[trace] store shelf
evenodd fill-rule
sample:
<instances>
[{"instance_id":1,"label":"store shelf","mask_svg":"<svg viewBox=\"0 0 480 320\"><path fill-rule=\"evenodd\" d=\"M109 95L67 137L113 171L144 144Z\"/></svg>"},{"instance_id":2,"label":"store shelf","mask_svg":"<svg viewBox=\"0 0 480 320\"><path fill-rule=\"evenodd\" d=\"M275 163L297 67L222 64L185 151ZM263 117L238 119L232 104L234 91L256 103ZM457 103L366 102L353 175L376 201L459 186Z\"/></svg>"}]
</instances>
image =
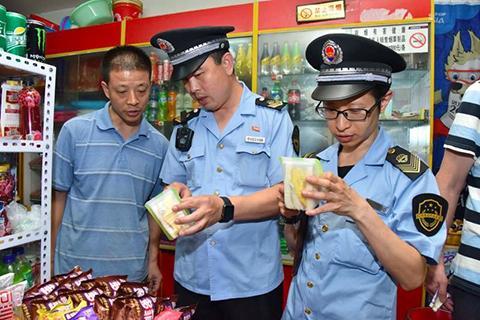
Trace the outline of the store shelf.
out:
<instances>
[{"instance_id":1,"label":"store shelf","mask_svg":"<svg viewBox=\"0 0 480 320\"><path fill-rule=\"evenodd\" d=\"M50 149L50 144L44 141L17 140L8 140L0 138L0 152L42 152L46 150Z\"/></svg>"},{"instance_id":2,"label":"store shelf","mask_svg":"<svg viewBox=\"0 0 480 320\"><path fill-rule=\"evenodd\" d=\"M4 237L0 237L0 250L2 250L21 245L36 241L40 241L44 235L41 228L36 230L26 232L18 233Z\"/></svg>"}]
</instances>

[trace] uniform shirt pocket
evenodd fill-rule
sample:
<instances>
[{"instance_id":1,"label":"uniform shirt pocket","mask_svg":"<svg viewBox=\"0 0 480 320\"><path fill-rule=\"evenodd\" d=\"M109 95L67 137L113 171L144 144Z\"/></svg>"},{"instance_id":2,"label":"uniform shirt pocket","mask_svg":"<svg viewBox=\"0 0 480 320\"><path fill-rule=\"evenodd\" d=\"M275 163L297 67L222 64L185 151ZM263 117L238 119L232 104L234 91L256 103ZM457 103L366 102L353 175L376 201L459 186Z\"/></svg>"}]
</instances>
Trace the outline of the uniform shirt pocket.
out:
<instances>
[{"instance_id":1,"label":"uniform shirt pocket","mask_svg":"<svg viewBox=\"0 0 480 320\"><path fill-rule=\"evenodd\" d=\"M270 148L262 144L248 144L244 143L237 146L236 150L237 160L237 165L238 167L236 180L239 185L254 187L268 187L268 169L270 161Z\"/></svg>"},{"instance_id":2,"label":"uniform shirt pocket","mask_svg":"<svg viewBox=\"0 0 480 320\"><path fill-rule=\"evenodd\" d=\"M189 188L197 188L201 186L203 180L205 168L205 147L196 147L192 146L190 150L181 154L178 160L184 165L186 172L186 176L187 184Z\"/></svg>"}]
</instances>

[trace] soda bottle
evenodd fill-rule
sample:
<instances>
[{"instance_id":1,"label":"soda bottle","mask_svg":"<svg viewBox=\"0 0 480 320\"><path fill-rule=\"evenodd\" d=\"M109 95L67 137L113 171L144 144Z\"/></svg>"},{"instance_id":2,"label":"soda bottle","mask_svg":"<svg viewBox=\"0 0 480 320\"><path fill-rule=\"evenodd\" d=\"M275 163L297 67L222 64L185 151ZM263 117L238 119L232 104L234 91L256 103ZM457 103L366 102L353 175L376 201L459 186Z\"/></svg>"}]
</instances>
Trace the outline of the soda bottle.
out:
<instances>
[{"instance_id":1,"label":"soda bottle","mask_svg":"<svg viewBox=\"0 0 480 320\"><path fill-rule=\"evenodd\" d=\"M292 56L292 66L291 64L292 71L291 69L292 74L302 74L304 71L304 67L303 58L300 50L298 41L295 41L294 44Z\"/></svg>"},{"instance_id":2,"label":"soda bottle","mask_svg":"<svg viewBox=\"0 0 480 320\"><path fill-rule=\"evenodd\" d=\"M270 57L268 47L268 43L264 43L263 46L260 63L260 73L262 76L266 76L270 75Z\"/></svg>"},{"instance_id":3,"label":"soda bottle","mask_svg":"<svg viewBox=\"0 0 480 320\"><path fill-rule=\"evenodd\" d=\"M159 88L158 107L157 118L158 121L166 121L168 118L168 111L167 106L168 94L167 89L165 84L163 84L159 86Z\"/></svg>"},{"instance_id":4,"label":"soda bottle","mask_svg":"<svg viewBox=\"0 0 480 320\"><path fill-rule=\"evenodd\" d=\"M238 45L238 48L236 56L235 65L235 72L238 78L242 78L246 75L244 73L245 67L244 67L246 55L244 47L242 43Z\"/></svg>"},{"instance_id":5,"label":"soda bottle","mask_svg":"<svg viewBox=\"0 0 480 320\"><path fill-rule=\"evenodd\" d=\"M42 140L41 115L40 117L41 112L40 107L41 102L41 98L40 94L32 85L32 81L27 81L26 86L22 88L18 94L18 100L20 108L20 132L23 138L27 140Z\"/></svg>"},{"instance_id":6,"label":"soda bottle","mask_svg":"<svg viewBox=\"0 0 480 320\"><path fill-rule=\"evenodd\" d=\"M290 53L289 46L287 41L285 41L283 46L281 58L281 72L285 75L286 75L290 74L291 70L291 58Z\"/></svg>"},{"instance_id":7,"label":"soda bottle","mask_svg":"<svg viewBox=\"0 0 480 320\"><path fill-rule=\"evenodd\" d=\"M250 77L251 76L252 66L252 43L249 43L247 49L247 53L245 59L245 67L244 72L246 77Z\"/></svg>"},{"instance_id":8,"label":"soda bottle","mask_svg":"<svg viewBox=\"0 0 480 320\"><path fill-rule=\"evenodd\" d=\"M262 89L261 96L265 98L266 100L269 96L268 88L267 87L263 87Z\"/></svg>"},{"instance_id":9,"label":"soda bottle","mask_svg":"<svg viewBox=\"0 0 480 320\"><path fill-rule=\"evenodd\" d=\"M184 92L183 85L180 85L177 93L176 100L176 117L179 117L182 111L184 111Z\"/></svg>"},{"instance_id":10,"label":"soda bottle","mask_svg":"<svg viewBox=\"0 0 480 320\"><path fill-rule=\"evenodd\" d=\"M274 84L271 90L271 98L277 101L283 101L283 92L280 85L280 81L275 79Z\"/></svg>"},{"instance_id":11,"label":"soda bottle","mask_svg":"<svg viewBox=\"0 0 480 320\"><path fill-rule=\"evenodd\" d=\"M153 52L150 52L149 58L151 63L151 80L153 84L155 84L159 83L159 71L158 66L160 62L159 63L159 58L157 54Z\"/></svg>"},{"instance_id":12,"label":"soda bottle","mask_svg":"<svg viewBox=\"0 0 480 320\"><path fill-rule=\"evenodd\" d=\"M190 94L186 91L183 98L183 106L184 111L188 112L192 110L193 100Z\"/></svg>"},{"instance_id":13,"label":"soda bottle","mask_svg":"<svg viewBox=\"0 0 480 320\"><path fill-rule=\"evenodd\" d=\"M292 120L300 120L300 111L301 93L297 80L293 79L291 87L288 92L288 101L287 99L288 107L288 111L290 116Z\"/></svg>"},{"instance_id":14,"label":"soda bottle","mask_svg":"<svg viewBox=\"0 0 480 320\"><path fill-rule=\"evenodd\" d=\"M270 64L272 79L276 77L276 76L280 74L281 62L280 50L279 47L278 42L274 42L272 55L270 60Z\"/></svg>"},{"instance_id":15,"label":"soda bottle","mask_svg":"<svg viewBox=\"0 0 480 320\"><path fill-rule=\"evenodd\" d=\"M158 106L158 86L154 83L151 88L149 100L146 111L146 115L145 116L148 122L153 122L158 119L157 118Z\"/></svg>"},{"instance_id":16,"label":"soda bottle","mask_svg":"<svg viewBox=\"0 0 480 320\"><path fill-rule=\"evenodd\" d=\"M175 118L176 114L176 104L177 94L176 89L173 83L172 83L169 88L167 98L167 107L168 115L167 117L169 121L173 120Z\"/></svg>"},{"instance_id":17,"label":"soda bottle","mask_svg":"<svg viewBox=\"0 0 480 320\"><path fill-rule=\"evenodd\" d=\"M13 283L18 283L22 281L23 281L23 276L16 270L15 265L15 254L8 254L3 257L3 264L1 272L0 270L0 275L6 274L9 273L14 273L14 276Z\"/></svg>"},{"instance_id":18,"label":"soda bottle","mask_svg":"<svg viewBox=\"0 0 480 320\"><path fill-rule=\"evenodd\" d=\"M16 257L14 266L17 272L22 276L23 280L27 280L27 288L29 288L34 285L33 284L33 278L32 269L30 264L25 257L25 251L23 247L16 247L12 249L12 253L15 254Z\"/></svg>"}]
</instances>

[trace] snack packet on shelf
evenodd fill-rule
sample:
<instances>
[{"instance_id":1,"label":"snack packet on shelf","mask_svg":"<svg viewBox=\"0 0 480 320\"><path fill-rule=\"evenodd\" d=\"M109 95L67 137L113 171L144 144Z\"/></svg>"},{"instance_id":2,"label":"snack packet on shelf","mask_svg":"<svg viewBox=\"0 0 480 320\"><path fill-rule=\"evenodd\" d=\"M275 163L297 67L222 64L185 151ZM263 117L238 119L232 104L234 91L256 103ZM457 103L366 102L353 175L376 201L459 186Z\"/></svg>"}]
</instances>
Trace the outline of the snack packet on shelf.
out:
<instances>
[{"instance_id":1,"label":"snack packet on shelf","mask_svg":"<svg viewBox=\"0 0 480 320\"><path fill-rule=\"evenodd\" d=\"M188 210L183 210L176 213L172 212L172 207L180 202L180 198L177 191L173 189L167 189L147 202L145 206L154 219L159 225L169 240L173 240L177 238L181 229L188 227L185 225L178 225L174 223L174 220L179 217L182 217L189 214Z\"/></svg>"},{"instance_id":2,"label":"snack packet on shelf","mask_svg":"<svg viewBox=\"0 0 480 320\"><path fill-rule=\"evenodd\" d=\"M288 209L299 210L310 210L315 208L318 204L318 202L312 199L307 199L302 196L301 192L304 190L316 190L313 186L309 184L305 181L306 177L311 176L319 176L323 172L322 167L318 159L310 158L281 157L281 161L284 173L284 195L285 205Z\"/></svg>"}]
</instances>

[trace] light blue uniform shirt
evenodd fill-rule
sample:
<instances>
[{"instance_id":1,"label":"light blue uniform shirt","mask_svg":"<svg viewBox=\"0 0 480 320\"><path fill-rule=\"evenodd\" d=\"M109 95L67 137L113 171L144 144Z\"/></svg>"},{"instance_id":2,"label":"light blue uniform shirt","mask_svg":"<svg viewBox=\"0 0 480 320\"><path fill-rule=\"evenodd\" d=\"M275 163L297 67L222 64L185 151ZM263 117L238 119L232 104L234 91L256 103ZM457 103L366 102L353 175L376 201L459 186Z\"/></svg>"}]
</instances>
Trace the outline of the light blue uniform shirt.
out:
<instances>
[{"instance_id":1,"label":"light blue uniform shirt","mask_svg":"<svg viewBox=\"0 0 480 320\"><path fill-rule=\"evenodd\" d=\"M357 319L396 320L396 285L379 261L354 222L350 218L330 213L324 213L310 219L301 263L297 274L292 281L285 311L282 319L327 319L332 320ZM424 256L430 259L438 260L446 235L445 225L432 237L425 236L415 228L412 212L412 200L418 193L439 193L432 171L428 170L414 181L386 160L387 150L393 143L381 128L378 136L363 159L356 164L343 179L362 196L381 204L385 209L377 212L388 227L403 240L415 248ZM325 172L337 173L339 144L335 144L318 155Z\"/></svg>"},{"instance_id":2,"label":"light blue uniform shirt","mask_svg":"<svg viewBox=\"0 0 480 320\"><path fill-rule=\"evenodd\" d=\"M477 292L480 292L480 162L478 158L480 153L480 82L478 81L469 87L462 98L462 102L457 112L444 145L445 148L472 156L476 160L469 173L467 180L468 190L469 194L466 203L466 210L463 225L460 248L452 264L453 272L455 276L471 283L477 287Z\"/></svg>"},{"instance_id":3,"label":"light blue uniform shirt","mask_svg":"<svg viewBox=\"0 0 480 320\"><path fill-rule=\"evenodd\" d=\"M281 182L284 178L279 157L294 155L291 139L293 126L286 110L279 111L255 105L256 96L243 84L243 92L239 107L224 130L220 133L213 113L202 109L197 117L189 121L188 125L194 132L191 149L187 152L182 152L175 148L176 129L172 135L170 146L160 175L164 183L181 182L186 183L194 195L216 194L229 196L249 194ZM196 293L211 296L212 301L253 296L269 292L276 288L283 280L277 219L270 219L261 221L218 223L193 236L178 238L176 244L174 278L184 287Z\"/></svg>"},{"instance_id":4,"label":"light blue uniform shirt","mask_svg":"<svg viewBox=\"0 0 480 320\"><path fill-rule=\"evenodd\" d=\"M56 242L55 259L55 273L65 273L78 264L85 270L92 268L95 276L118 274L127 275L130 281L143 281L147 274L147 254L149 235L147 215L144 205L147 200L162 191L159 174L168 145L167 139L143 119L138 131L126 141L114 127L108 112L109 103L105 107L95 112L75 118L64 124L57 141L54 156L53 189L68 193L62 221Z\"/></svg>"}]
</instances>

